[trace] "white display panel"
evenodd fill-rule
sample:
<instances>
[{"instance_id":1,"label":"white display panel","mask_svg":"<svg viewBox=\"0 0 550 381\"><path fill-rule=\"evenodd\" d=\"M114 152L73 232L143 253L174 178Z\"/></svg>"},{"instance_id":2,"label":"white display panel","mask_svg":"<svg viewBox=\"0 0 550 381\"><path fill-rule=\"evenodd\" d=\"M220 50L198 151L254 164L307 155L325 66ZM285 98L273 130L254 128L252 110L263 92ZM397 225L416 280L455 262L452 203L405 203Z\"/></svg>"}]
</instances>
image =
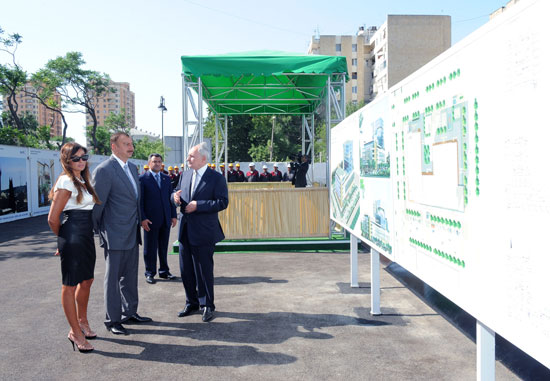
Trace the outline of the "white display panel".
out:
<instances>
[{"instance_id":1,"label":"white display panel","mask_svg":"<svg viewBox=\"0 0 550 381\"><path fill-rule=\"evenodd\" d=\"M359 238L376 248L385 255L393 259L393 213L392 184L390 178L391 157L390 152L392 142L389 132L388 96L383 96L359 110L331 130L331 217Z\"/></svg>"},{"instance_id":2,"label":"white display panel","mask_svg":"<svg viewBox=\"0 0 550 381\"><path fill-rule=\"evenodd\" d=\"M393 226L390 230L393 259L458 305L484 324L550 368L550 300L546 273L550 267L550 250L546 239L550 210L550 177L546 158L550 133L546 112L550 91L550 73L548 65L546 16L550 13L550 1L522 0L422 68L391 88L388 107L390 144ZM361 200L367 203L377 198L378 186L365 187ZM333 131L333 144L340 134L338 125ZM346 128L342 133L351 136L358 133ZM338 160L333 154L331 166ZM363 109L368 114L370 104Z\"/></svg>"},{"instance_id":3,"label":"white display panel","mask_svg":"<svg viewBox=\"0 0 550 381\"><path fill-rule=\"evenodd\" d=\"M28 217L30 216L29 196L31 192L29 180L30 176L29 172L28 149L23 147L0 146L0 223Z\"/></svg>"},{"instance_id":4,"label":"white display panel","mask_svg":"<svg viewBox=\"0 0 550 381\"><path fill-rule=\"evenodd\" d=\"M51 202L47 199L50 191L62 170L59 160L59 152L46 150L33 149L29 149L30 169L30 185L32 190L30 199L32 215L48 214Z\"/></svg>"}]
</instances>

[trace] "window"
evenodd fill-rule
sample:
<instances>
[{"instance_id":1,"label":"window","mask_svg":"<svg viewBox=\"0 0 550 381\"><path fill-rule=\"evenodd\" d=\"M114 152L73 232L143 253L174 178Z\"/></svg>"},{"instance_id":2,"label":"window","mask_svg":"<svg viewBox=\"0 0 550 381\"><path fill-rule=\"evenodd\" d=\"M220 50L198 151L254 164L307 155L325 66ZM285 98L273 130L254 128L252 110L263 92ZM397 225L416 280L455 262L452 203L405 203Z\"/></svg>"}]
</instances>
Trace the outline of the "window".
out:
<instances>
[{"instance_id":1,"label":"window","mask_svg":"<svg viewBox=\"0 0 550 381\"><path fill-rule=\"evenodd\" d=\"M352 60L352 66L357 66L357 59L355 58L353 59Z\"/></svg>"},{"instance_id":2,"label":"window","mask_svg":"<svg viewBox=\"0 0 550 381\"><path fill-rule=\"evenodd\" d=\"M352 52L357 52L357 44L352 44Z\"/></svg>"},{"instance_id":3,"label":"window","mask_svg":"<svg viewBox=\"0 0 550 381\"><path fill-rule=\"evenodd\" d=\"M352 79L357 79L357 72L352 72Z\"/></svg>"},{"instance_id":4,"label":"window","mask_svg":"<svg viewBox=\"0 0 550 381\"><path fill-rule=\"evenodd\" d=\"M353 86L352 88L352 92L353 94L357 94L357 86Z\"/></svg>"},{"instance_id":5,"label":"window","mask_svg":"<svg viewBox=\"0 0 550 381\"><path fill-rule=\"evenodd\" d=\"M336 44L336 49L335 47L336 52L341 52L341 44Z\"/></svg>"}]
</instances>

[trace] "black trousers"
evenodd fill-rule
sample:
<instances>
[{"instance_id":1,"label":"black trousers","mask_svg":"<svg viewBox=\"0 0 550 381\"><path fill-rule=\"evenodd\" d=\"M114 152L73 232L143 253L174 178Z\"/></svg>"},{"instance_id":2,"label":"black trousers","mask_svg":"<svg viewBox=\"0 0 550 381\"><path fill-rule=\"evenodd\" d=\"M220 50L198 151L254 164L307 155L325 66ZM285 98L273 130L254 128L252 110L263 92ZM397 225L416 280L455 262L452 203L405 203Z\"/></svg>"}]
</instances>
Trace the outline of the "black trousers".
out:
<instances>
[{"instance_id":1,"label":"black trousers","mask_svg":"<svg viewBox=\"0 0 550 381\"><path fill-rule=\"evenodd\" d=\"M159 264L159 275L161 275L169 272L169 269L167 261L167 254L171 225L165 225L156 228L152 227L149 232L144 231L144 252L145 276L155 276L157 268L157 253L158 251Z\"/></svg>"},{"instance_id":2,"label":"black trousers","mask_svg":"<svg viewBox=\"0 0 550 381\"><path fill-rule=\"evenodd\" d=\"M180 239L179 252L181 276L186 295L186 304L194 306L204 305L215 310L214 299L214 263L213 258L215 246L194 246L190 245L188 237L187 224L184 224ZM206 298L204 303L199 303L199 298Z\"/></svg>"}]
</instances>

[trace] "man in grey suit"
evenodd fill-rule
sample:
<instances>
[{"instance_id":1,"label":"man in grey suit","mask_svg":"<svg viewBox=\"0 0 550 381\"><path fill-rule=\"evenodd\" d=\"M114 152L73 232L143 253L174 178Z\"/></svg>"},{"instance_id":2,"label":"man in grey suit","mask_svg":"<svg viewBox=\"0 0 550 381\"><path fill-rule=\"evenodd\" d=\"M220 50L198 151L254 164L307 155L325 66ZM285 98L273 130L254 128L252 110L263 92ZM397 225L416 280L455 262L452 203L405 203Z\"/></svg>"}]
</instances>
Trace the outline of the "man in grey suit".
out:
<instances>
[{"instance_id":1,"label":"man in grey suit","mask_svg":"<svg viewBox=\"0 0 550 381\"><path fill-rule=\"evenodd\" d=\"M104 249L106 268L104 284L104 293L106 313L105 324L108 330L114 334L129 334L122 323L140 323L153 321L149 318L137 315L138 302L138 277L139 245L141 241L140 226L141 222L140 209L140 190L137 167L127 160L133 155L134 148L132 140L126 133L118 132L111 136L110 140L112 152L110 159L104 161L94 170L92 183L102 204L95 204L92 214L94 229L100 235L100 244Z\"/></svg>"}]
</instances>

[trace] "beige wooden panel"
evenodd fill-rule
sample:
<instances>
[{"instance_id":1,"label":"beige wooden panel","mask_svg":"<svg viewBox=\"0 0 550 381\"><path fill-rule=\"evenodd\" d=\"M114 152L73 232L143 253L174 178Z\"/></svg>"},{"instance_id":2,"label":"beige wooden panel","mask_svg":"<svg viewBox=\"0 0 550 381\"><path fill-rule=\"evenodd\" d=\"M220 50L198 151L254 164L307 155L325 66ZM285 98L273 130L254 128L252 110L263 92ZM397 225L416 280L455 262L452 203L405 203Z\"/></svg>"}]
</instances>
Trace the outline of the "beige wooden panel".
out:
<instances>
[{"instance_id":1,"label":"beige wooden panel","mask_svg":"<svg viewBox=\"0 0 550 381\"><path fill-rule=\"evenodd\" d=\"M298 189L291 188L287 189L265 189L229 190L229 205L227 209L219 214L219 219L227 239L289 238L304 237L327 237L329 232L329 205L327 188L302 188Z\"/></svg>"}]
</instances>

